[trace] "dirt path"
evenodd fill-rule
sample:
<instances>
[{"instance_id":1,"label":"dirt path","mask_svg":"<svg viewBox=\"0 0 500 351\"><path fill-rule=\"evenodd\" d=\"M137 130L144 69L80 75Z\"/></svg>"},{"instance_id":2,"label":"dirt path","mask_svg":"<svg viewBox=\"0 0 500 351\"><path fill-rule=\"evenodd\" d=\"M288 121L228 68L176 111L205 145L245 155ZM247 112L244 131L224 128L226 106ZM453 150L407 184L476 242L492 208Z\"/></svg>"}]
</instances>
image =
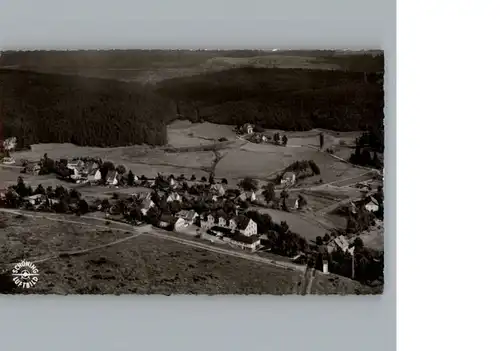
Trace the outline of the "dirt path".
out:
<instances>
[{"instance_id":1,"label":"dirt path","mask_svg":"<svg viewBox=\"0 0 500 351\"><path fill-rule=\"evenodd\" d=\"M174 236L169 231L160 231L153 227L151 231L139 233L113 242L89 249L70 251L62 252L63 255L68 254L72 255L85 253L88 250L88 252L116 244L136 237L140 235L146 235L168 240L183 244L189 246L202 249L216 253L222 254L245 259L259 263L271 265L276 267L301 271L305 270L304 266L297 265L289 262L277 261L262 257L252 254L230 250L199 242ZM128 224L120 224L129 229L119 228L114 228L109 225L104 226L61 218L57 218L58 215L51 214L45 215L34 215L28 211L18 210L0 209L0 212L5 212L13 214L28 216L34 218L42 218L62 222L76 224L93 226L98 228L113 229L127 232L140 230L140 227L136 227ZM50 256L51 257L35 258L36 262L40 262L59 257L61 253L57 253ZM81 216L81 218L107 222L109 220L86 216Z\"/></svg>"},{"instance_id":2,"label":"dirt path","mask_svg":"<svg viewBox=\"0 0 500 351\"><path fill-rule=\"evenodd\" d=\"M145 234L140 232L108 243L85 249L73 250L59 251L53 254L40 257L36 258L26 259L33 263L41 263L53 259L65 256L68 256L84 254L89 252L118 244L135 238L139 236ZM92 226L93 227L100 228L108 230L111 229L119 231L130 232L130 230L126 229L118 228L110 226L102 226L88 223L56 218L50 216L34 215L29 213L25 213L28 211L18 211L12 210L0 209L0 212L8 213L18 215L22 215L27 217L36 218L42 218L53 221L75 224ZM6 264L14 266L17 263Z\"/></svg>"}]
</instances>

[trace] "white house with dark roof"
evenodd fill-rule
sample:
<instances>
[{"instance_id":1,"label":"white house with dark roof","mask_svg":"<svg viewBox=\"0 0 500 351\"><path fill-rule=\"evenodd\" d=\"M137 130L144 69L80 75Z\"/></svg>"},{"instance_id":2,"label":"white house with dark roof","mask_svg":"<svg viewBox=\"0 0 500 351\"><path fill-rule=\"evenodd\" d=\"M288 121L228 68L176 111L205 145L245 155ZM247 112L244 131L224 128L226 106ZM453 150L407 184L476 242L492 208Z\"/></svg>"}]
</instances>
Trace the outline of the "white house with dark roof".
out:
<instances>
[{"instance_id":1,"label":"white house with dark roof","mask_svg":"<svg viewBox=\"0 0 500 351\"><path fill-rule=\"evenodd\" d=\"M365 209L371 212L375 212L378 211L379 207L379 203L378 202L374 197L370 196L369 199L369 203L368 201L365 205Z\"/></svg>"},{"instance_id":2,"label":"white house with dark roof","mask_svg":"<svg viewBox=\"0 0 500 351\"><path fill-rule=\"evenodd\" d=\"M197 217L199 216L197 212L193 210L188 210L190 211L184 210L180 210L175 216L178 218L182 218L188 225L192 225Z\"/></svg>"},{"instance_id":3,"label":"white house with dark roof","mask_svg":"<svg viewBox=\"0 0 500 351\"><path fill-rule=\"evenodd\" d=\"M245 123L242 128L242 132L245 134L253 134L254 130L254 125L253 125L249 123Z\"/></svg>"},{"instance_id":4,"label":"white house with dark roof","mask_svg":"<svg viewBox=\"0 0 500 351\"><path fill-rule=\"evenodd\" d=\"M111 170L107 172L106 179L106 184L109 185L117 185L118 183L118 172L115 170L111 171Z\"/></svg>"},{"instance_id":5,"label":"white house with dark roof","mask_svg":"<svg viewBox=\"0 0 500 351\"><path fill-rule=\"evenodd\" d=\"M248 237L248 236L257 235L257 225L254 221L247 217L239 217L237 220L237 229L244 235Z\"/></svg>"}]
</instances>

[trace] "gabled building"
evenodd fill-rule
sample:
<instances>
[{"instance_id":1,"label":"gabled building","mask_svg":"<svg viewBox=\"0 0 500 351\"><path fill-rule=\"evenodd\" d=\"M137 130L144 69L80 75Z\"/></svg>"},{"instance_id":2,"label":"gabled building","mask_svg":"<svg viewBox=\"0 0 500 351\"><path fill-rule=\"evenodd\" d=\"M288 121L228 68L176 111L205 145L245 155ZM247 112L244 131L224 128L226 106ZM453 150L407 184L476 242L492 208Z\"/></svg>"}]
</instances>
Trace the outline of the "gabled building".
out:
<instances>
[{"instance_id":1,"label":"gabled building","mask_svg":"<svg viewBox=\"0 0 500 351\"><path fill-rule=\"evenodd\" d=\"M252 202L256 201L256 197L255 192L251 191L247 192L243 192L239 195L238 199L241 201L248 201Z\"/></svg>"},{"instance_id":2,"label":"gabled building","mask_svg":"<svg viewBox=\"0 0 500 351\"><path fill-rule=\"evenodd\" d=\"M242 129L242 133L247 134L253 134L254 130L254 125L250 124L251 123L247 123L243 125Z\"/></svg>"},{"instance_id":3,"label":"gabled building","mask_svg":"<svg viewBox=\"0 0 500 351\"><path fill-rule=\"evenodd\" d=\"M143 215L146 215L150 208L155 207L155 205L153 201L152 201L150 196L143 199L140 205L141 210L140 210Z\"/></svg>"},{"instance_id":4,"label":"gabled building","mask_svg":"<svg viewBox=\"0 0 500 351\"><path fill-rule=\"evenodd\" d=\"M67 167L69 169L80 169L84 167L85 165L84 161L80 160L72 160L68 162Z\"/></svg>"},{"instance_id":5,"label":"gabled building","mask_svg":"<svg viewBox=\"0 0 500 351\"><path fill-rule=\"evenodd\" d=\"M197 217L199 217L198 213L196 211L192 210L186 211L188 210L182 210L176 214L177 219L178 218L182 218L188 225L192 225Z\"/></svg>"},{"instance_id":6,"label":"gabled building","mask_svg":"<svg viewBox=\"0 0 500 351\"><path fill-rule=\"evenodd\" d=\"M12 157L5 157L2 159L2 163L8 165L16 164L15 163L15 159Z\"/></svg>"},{"instance_id":7,"label":"gabled building","mask_svg":"<svg viewBox=\"0 0 500 351\"><path fill-rule=\"evenodd\" d=\"M109 185L117 185L118 183L118 172L114 170L113 171L109 170L106 176L106 184Z\"/></svg>"},{"instance_id":8,"label":"gabled building","mask_svg":"<svg viewBox=\"0 0 500 351\"><path fill-rule=\"evenodd\" d=\"M285 198L285 203L288 210L297 210L299 207L299 202L298 198L294 198L290 197L286 199Z\"/></svg>"},{"instance_id":9,"label":"gabled building","mask_svg":"<svg viewBox=\"0 0 500 351\"><path fill-rule=\"evenodd\" d=\"M37 195L27 196L22 199L28 202L32 205L38 205L42 203L46 198L46 195L40 194L35 194Z\"/></svg>"},{"instance_id":10,"label":"gabled building","mask_svg":"<svg viewBox=\"0 0 500 351\"><path fill-rule=\"evenodd\" d=\"M374 197L370 196L368 201L365 205L365 209L371 212L374 212L378 211L379 207L379 203L378 202Z\"/></svg>"},{"instance_id":11,"label":"gabled building","mask_svg":"<svg viewBox=\"0 0 500 351\"><path fill-rule=\"evenodd\" d=\"M212 193L218 196L224 196L225 194L225 189L223 185L221 184L215 184L211 185L210 189Z\"/></svg>"},{"instance_id":12,"label":"gabled building","mask_svg":"<svg viewBox=\"0 0 500 351\"><path fill-rule=\"evenodd\" d=\"M260 238L256 235L247 236L240 234L235 234L231 235L228 235L223 238L223 241L239 247L243 249L248 249L252 251L255 251L260 245Z\"/></svg>"},{"instance_id":13,"label":"gabled building","mask_svg":"<svg viewBox=\"0 0 500 351\"><path fill-rule=\"evenodd\" d=\"M221 217L218 217L217 225L220 227L226 227L227 223L226 217L225 219L223 216L219 216Z\"/></svg>"},{"instance_id":14,"label":"gabled building","mask_svg":"<svg viewBox=\"0 0 500 351\"><path fill-rule=\"evenodd\" d=\"M182 198L178 193L174 192L169 194L166 201L169 202L177 201L182 202Z\"/></svg>"},{"instance_id":15,"label":"gabled building","mask_svg":"<svg viewBox=\"0 0 500 351\"><path fill-rule=\"evenodd\" d=\"M182 231L182 229L184 229L189 226L189 223L182 218L177 218L177 219L174 224L174 231L178 231L176 232Z\"/></svg>"},{"instance_id":16,"label":"gabled building","mask_svg":"<svg viewBox=\"0 0 500 351\"><path fill-rule=\"evenodd\" d=\"M96 169L92 169L87 175L87 180L90 182L97 182L101 180L102 178L101 172L100 171L97 167Z\"/></svg>"},{"instance_id":17,"label":"gabled building","mask_svg":"<svg viewBox=\"0 0 500 351\"><path fill-rule=\"evenodd\" d=\"M203 229L208 229L214 226L215 224L215 217L211 214L207 214L209 215L204 215L201 217L200 224Z\"/></svg>"},{"instance_id":18,"label":"gabled building","mask_svg":"<svg viewBox=\"0 0 500 351\"><path fill-rule=\"evenodd\" d=\"M236 218L231 218L228 222L227 226L232 230L236 230L238 228L238 224L237 223Z\"/></svg>"},{"instance_id":19,"label":"gabled building","mask_svg":"<svg viewBox=\"0 0 500 351\"><path fill-rule=\"evenodd\" d=\"M286 185L291 185L295 184L296 180L296 177L295 173L291 172L287 172L285 173L284 173L281 180L281 184Z\"/></svg>"},{"instance_id":20,"label":"gabled building","mask_svg":"<svg viewBox=\"0 0 500 351\"><path fill-rule=\"evenodd\" d=\"M253 235L257 235L257 225L254 221L249 218L244 216L240 216L239 218L238 216L236 220L237 224L237 229L244 235L248 237Z\"/></svg>"}]
</instances>

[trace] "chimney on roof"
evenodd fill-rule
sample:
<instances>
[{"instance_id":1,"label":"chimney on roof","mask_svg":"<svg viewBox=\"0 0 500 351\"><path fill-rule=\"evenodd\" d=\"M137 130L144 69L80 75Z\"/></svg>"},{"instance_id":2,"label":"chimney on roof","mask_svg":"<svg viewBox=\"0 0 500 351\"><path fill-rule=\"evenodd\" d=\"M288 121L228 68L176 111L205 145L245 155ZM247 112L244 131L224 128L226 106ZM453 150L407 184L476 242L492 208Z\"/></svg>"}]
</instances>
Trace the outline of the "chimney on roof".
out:
<instances>
[{"instance_id":1,"label":"chimney on roof","mask_svg":"<svg viewBox=\"0 0 500 351\"><path fill-rule=\"evenodd\" d=\"M323 263L323 273L327 274L328 272L329 274L328 265L328 261L324 260Z\"/></svg>"}]
</instances>

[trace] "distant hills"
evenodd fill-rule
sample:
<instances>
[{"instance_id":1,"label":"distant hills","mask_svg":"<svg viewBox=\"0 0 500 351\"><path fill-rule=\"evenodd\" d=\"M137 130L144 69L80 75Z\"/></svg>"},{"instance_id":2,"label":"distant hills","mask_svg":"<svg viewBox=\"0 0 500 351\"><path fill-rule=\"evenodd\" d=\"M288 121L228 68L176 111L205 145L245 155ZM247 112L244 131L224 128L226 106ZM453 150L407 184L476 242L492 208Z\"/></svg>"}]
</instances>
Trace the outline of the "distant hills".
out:
<instances>
[{"instance_id":1,"label":"distant hills","mask_svg":"<svg viewBox=\"0 0 500 351\"><path fill-rule=\"evenodd\" d=\"M129 65L150 69L153 61L143 58L157 55L160 61L169 55L170 61L161 61L172 70L190 71L189 65L199 68L200 62L229 62L232 54L237 58L233 63L243 59L240 51L224 52L224 59L212 52L200 57L205 51L191 51L177 53L183 57L191 57L191 61L175 58L176 52L148 51L137 50L137 56L127 50L126 59L114 62L112 55L121 55L113 51L95 60L91 57L98 52L88 52L87 56L78 51L59 52L3 52L0 65L18 65L24 70L0 68L1 119L4 136L17 136L20 146L43 142L70 142L78 145L109 146L140 144L162 145L166 143L165 126L180 115L194 122L208 121L223 124L238 124L253 122L265 128L289 130L305 130L313 128L323 128L344 131L371 129L383 134L383 58L367 59L371 54L345 56L341 59L318 55L314 64L304 58L304 52L260 52L262 58L256 59L255 53L245 52L256 64L248 66L236 64L234 68L206 70L200 74L186 74L176 78L162 80L156 84L143 84L107 79L91 78L67 73L77 71L86 60L99 72L107 65L119 69ZM39 73L25 69L61 71L65 63L67 74ZM348 66L355 67L350 70L324 69L329 65ZM305 69L293 68L299 62L305 62L304 67L319 66L323 69ZM266 64L278 60L282 68ZM370 65L366 71L354 68ZM287 53L280 62L280 53ZM61 59L51 61L58 54ZM292 68L283 68L285 64Z\"/></svg>"}]
</instances>

